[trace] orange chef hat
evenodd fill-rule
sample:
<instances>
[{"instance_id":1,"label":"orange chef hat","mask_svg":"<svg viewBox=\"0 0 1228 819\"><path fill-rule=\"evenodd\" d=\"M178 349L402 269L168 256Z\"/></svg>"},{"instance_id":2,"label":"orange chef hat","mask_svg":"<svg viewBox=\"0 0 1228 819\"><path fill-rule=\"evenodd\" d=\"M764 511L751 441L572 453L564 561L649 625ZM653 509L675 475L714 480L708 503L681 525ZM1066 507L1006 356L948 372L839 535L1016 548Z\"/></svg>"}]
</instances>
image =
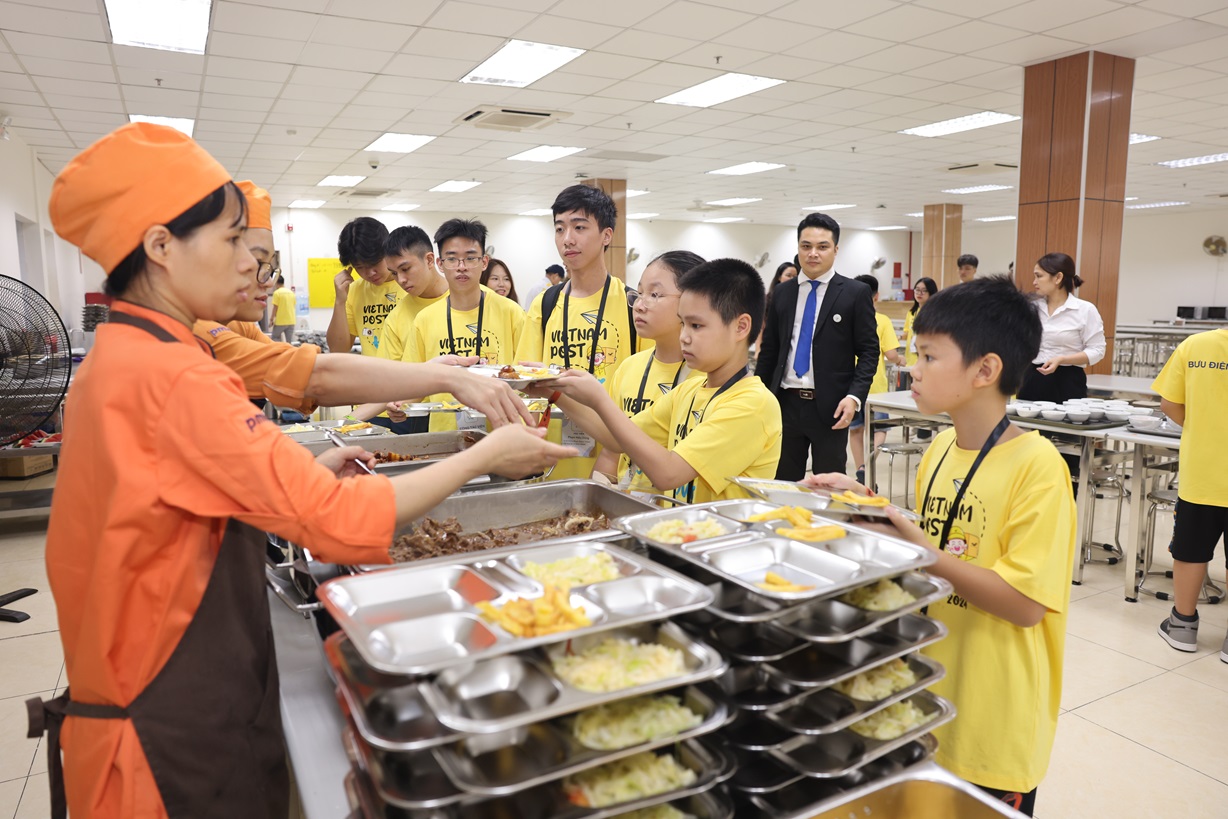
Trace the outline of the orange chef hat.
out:
<instances>
[{"instance_id":1,"label":"orange chef hat","mask_svg":"<svg viewBox=\"0 0 1228 819\"><path fill-rule=\"evenodd\" d=\"M250 180L243 180L236 183L239 188L245 195L247 204L247 228L272 230L271 219L271 198L268 191L258 186Z\"/></svg>"},{"instance_id":2,"label":"orange chef hat","mask_svg":"<svg viewBox=\"0 0 1228 819\"><path fill-rule=\"evenodd\" d=\"M145 232L152 226L172 221L232 178L222 165L188 136L170 127L146 123L129 123L98 140L75 157L56 178L49 202L50 217L57 233L98 263L108 275L142 243Z\"/></svg>"}]
</instances>

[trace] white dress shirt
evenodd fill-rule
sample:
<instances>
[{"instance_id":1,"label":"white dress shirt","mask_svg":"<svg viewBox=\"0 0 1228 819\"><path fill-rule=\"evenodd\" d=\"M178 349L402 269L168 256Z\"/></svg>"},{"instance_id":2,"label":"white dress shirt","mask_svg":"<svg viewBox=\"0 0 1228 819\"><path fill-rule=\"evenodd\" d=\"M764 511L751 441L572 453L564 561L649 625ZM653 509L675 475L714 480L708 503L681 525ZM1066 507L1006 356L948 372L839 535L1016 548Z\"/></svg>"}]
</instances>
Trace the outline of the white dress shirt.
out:
<instances>
[{"instance_id":1,"label":"white dress shirt","mask_svg":"<svg viewBox=\"0 0 1228 819\"><path fill-rule=\"evenodd\" d=\"M1103 321L1095 305L1069 294L1065 302L1050 315L1044 298L1036 302L1043 330L1038 356L1033 363L1040 364L1059 356L1087 354L1088 366L1096 364L1104 358L1106 348Z\"/></svg>"},{"instance_id":2,"label":"white dress shirt","mask_svg":"<svg viewBox=\"0 0 1228 819\"><path fill-rule=\"evenodd\" d=\"M794 320L786 367L781 386L786 389L814 389L813 364L800 379L794 371L794 358L803 322L806 302L810 293L812 280L803 273L797 279L799 288ZM834 269L817 279L820 283L817 289L814 319L816 324L821 311L824 299L830 284L836 273ZM813 363L812 350L807 350L806 354Z\"/></svg>"}]
</instances>

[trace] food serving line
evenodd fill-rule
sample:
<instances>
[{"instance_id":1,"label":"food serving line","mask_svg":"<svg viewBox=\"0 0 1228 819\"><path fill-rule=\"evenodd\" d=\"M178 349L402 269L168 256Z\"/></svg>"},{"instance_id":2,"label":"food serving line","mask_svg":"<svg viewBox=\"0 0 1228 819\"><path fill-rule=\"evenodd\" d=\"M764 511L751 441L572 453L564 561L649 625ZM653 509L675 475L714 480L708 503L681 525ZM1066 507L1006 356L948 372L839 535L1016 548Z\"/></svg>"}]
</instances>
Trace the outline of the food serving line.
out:
<instances>
[{"instance_id":1,"label":"food serving line","mask_svg":"<svg viewBox=\"0 0 1228 819\"><path fill-rule=\"evenodd\" d=\"M418 559L392 567L348 567L316 588L310 582L325 577L306 551L277 540L269 568L286 740L306 815L438 819L501 817L603 819L642 809L647 817L809 817L875 805L885 812L925 789L939 816L957 816L956 802L1017 816L934 765L931 729L955 716L952 706L926 690L946 672L917 650L945 636L945 628L917 611L951 588L920 570L933 559L928 551L854 525L849 515L882 516L882 510L849 506L827 493L765 482L747 489L763 499L660 509L592 481L472 486L452 497L398 536L398 555L414 555L432 538L467 549L493 538L503 547ZM371 450L420 452L440 446L438 437L372 435L357 441ZM312 613L303 592L315 592L326 612ZM424 461L380 465L385 469L419 468ZM568 534L574 522L599 529ZM468 433L456 433L452 443L463 449ZM329 635L326 613L342 627Z\"/></svg>"}]
</instances>

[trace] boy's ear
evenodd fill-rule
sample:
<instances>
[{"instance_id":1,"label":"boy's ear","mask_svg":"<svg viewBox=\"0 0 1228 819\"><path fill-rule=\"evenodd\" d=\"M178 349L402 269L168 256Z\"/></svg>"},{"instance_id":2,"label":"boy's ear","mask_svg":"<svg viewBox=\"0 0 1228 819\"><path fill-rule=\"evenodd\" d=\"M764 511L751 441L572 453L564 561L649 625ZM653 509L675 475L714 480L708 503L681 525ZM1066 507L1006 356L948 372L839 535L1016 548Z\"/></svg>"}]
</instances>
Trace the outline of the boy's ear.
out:
<instances>
[{"instance_id":1,"label":"boy's ear","mask_svg":"<svg viewBox=\"0 0 1228 819\"><path fill-rule=\"evenodd\" d=\"M753 323L751 316L744 313L735 318L733 325L737 339L740 340L745 340L749 338L751 327Z\"/></svg>"},{"instance_id":2,"label":"boy's ear","mask_svg":"<svg viewBox=\"0 0 1228 819\"><path fill-rule=\"evenodd\" d=\"M1001 358L995 353L989 353L982 357L977 365L973 383L974 387L995 387L1001 380L1003 365Z\"/></svg>"}]
</instances>

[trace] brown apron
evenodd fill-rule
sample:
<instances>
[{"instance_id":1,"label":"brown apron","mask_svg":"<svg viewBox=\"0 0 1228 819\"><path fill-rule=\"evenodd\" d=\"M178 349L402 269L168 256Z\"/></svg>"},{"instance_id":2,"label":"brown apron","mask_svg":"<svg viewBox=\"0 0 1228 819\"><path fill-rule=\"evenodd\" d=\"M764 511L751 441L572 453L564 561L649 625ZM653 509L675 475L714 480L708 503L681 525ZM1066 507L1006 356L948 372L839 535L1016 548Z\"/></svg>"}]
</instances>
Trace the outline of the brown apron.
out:
<instances>
[{"instance_id":1,"label":"brown apron","mask_svg":"<svg viewBox=\"0 0 1228 819\"><path fill-rule=\"evenodd\" d=\"M279 705L279 686L264 574L265 535L247 524L229 520L209 582L196 613L164 667L127 707L72 702L69 691L47 702L37 698L27 701L31 739L46 732L53 819L65 819L67 812L59 739L63 718L131 719L169 817L287 817L289 806L289 786ZM167 342L179 341L152 322L122 313L112 313L110 321L138 327Z\"/></svg>"}]
</instances>

